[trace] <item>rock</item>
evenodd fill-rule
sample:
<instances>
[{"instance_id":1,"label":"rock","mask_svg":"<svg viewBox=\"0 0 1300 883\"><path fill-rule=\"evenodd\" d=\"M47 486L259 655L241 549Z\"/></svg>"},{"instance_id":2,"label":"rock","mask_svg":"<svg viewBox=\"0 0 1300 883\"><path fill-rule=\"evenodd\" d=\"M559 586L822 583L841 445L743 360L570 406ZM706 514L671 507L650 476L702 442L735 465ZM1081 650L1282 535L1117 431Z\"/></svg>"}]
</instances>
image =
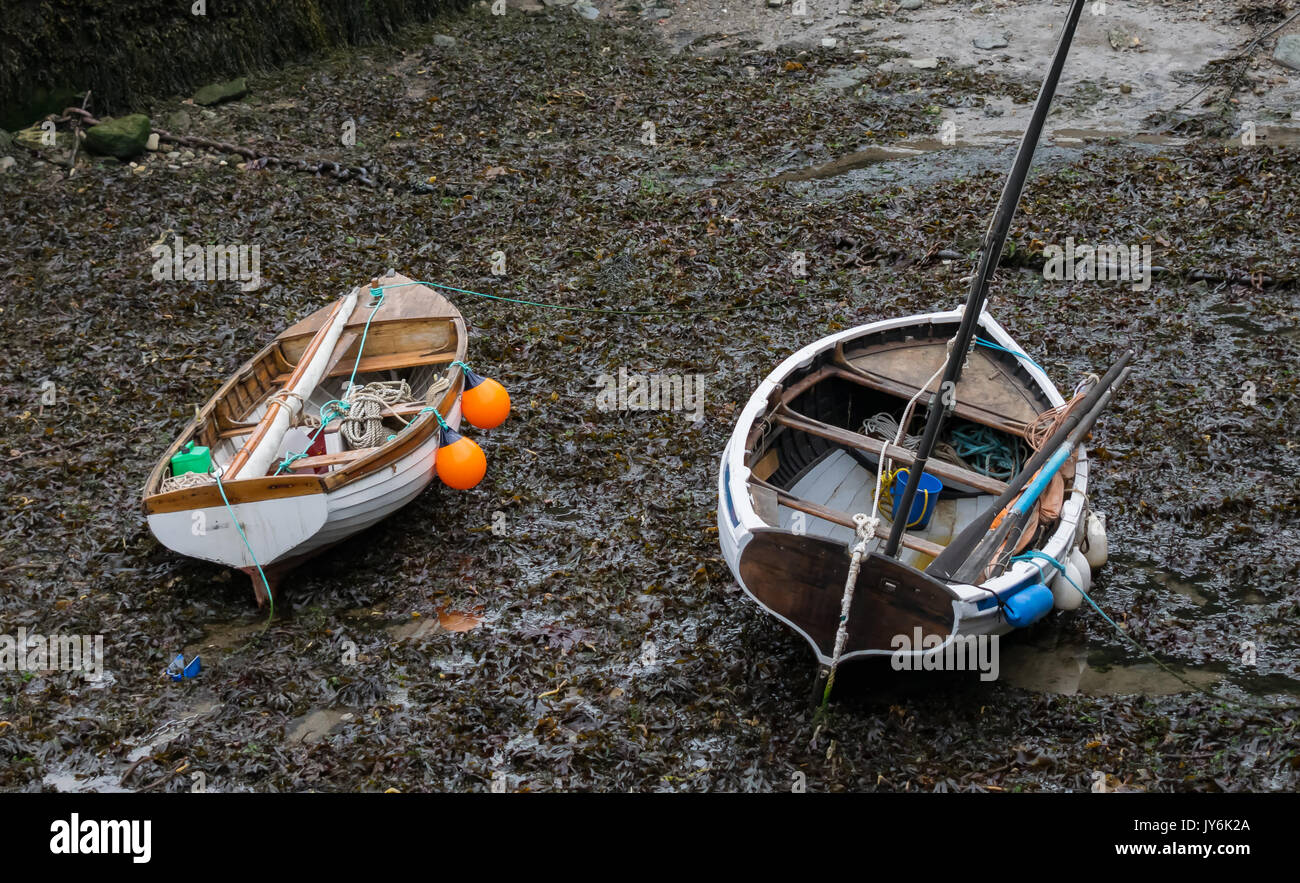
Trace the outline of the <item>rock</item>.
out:
<instances>
[{"instance_id":1,"label":"rock","mask_svg":"<svg viewBox=\"0 0 1300 883\"><path fill-rule=\"evenodd\" d=\"M0 151L6 151L13 144L13 138L8 131L0 128Z\"/></svg>"},{"instance_id":2,"label":"rock","mask_svg":"<svg viewBox=\"0 0 1300 883\"><path fill-rule=\"evenodd\" d=\"M192 120L190 116L186 111L181 110L168 114L164 121L164 128L169 131L178 134L187 134L190 130L192 126Z\"/></svg>"},{"instance_id":3,"label":"rock","mask_svg":"<svg viewBox=\"0 0 1300 883\"><path fill-rule=\"evenodd\" d=\"M784 5L785 0L767 0L767 6L771 8L779 8Z\"/></svg>"},{"instance_id":4,"label":"rock","mask_svg":"<svg viewBox=\"0 0 1300 883\"><path fill-rule=\"evenodd\" d=\"M146 150L153 152L157 151L159 148L159 136L156 132L152 132L148 137L146 144Z\"/></svg>"},{"instance_id":5,"label":"rock","mask_svg":"<svg viewBox=\"0 0 1300 883\"><path fill-rule=\"evenodd\" d=\"M933 69L937 68L939 63L937 58L929 57L931 58L913 59L907 60L911 66L918 69Z\"/></svg>"},{"instance_id":6,"label":"rock","mask_svg":"<svg viewBox=\"0 0 1300 883\"><path fill-rule=\"evenodd\" d=\"M672 9L664 7L649 7L643 9L642 16L649 19L662 19L670 17L673 13Z\"/></svg>"},{"instance_id":7,"label":"rock","mask_svg":"<svg viewBox=\"0 0 1300 883\"><path fill-rule=\"evenodd\" d=\"M907 11L911 11L919 9L923 6L923 0L901 0L899 7L902 10Z\"/></svg>"},{"instance_id":8,"label":"rock","mask_svg":"<svg viewBox=\"0 0 1300 883\"><path fill-rule=\"evenodd\" d=\"M572 0L543 0L544 6L549 7L567 6L572 5Z\"/></svg>"},{"instance_id":9,"label":"rock","mask_svg":"<svg viewBox=\"0 0 1300 883\"><path fill-rule=\"evenodd\" d=\"M6 173L16 164L16 160L11 156L0 157L0 173Z\"/></svg>"},{"instance_id":10,"label":"rock","mask_svg":"<svg viewBox=\"0 0 1300 883\"><path fill-rule=\"evenodd\" d=\"M236 100L247 95L250 91L246 82L246 78L241 77L226 82L208 85L197 91L193 99L196 104L204 106L213 106L227 101Z\"/></svg>"},{"instance_id":11,"label":"rock","mask_svg":"<svg viewBox=\"0 0 1300 883\"><path fill-rule=\"evenodd\" d=\"M587 3L579 2L573 6L573 10L586 20L594 20L599 16L599 12L597 8Z\"/></svg>"},{"instance_id":12,"label":"rock","mask_svg":"<svg viewBox=\"0 0 1300 883\"><path fill-rule=\"evenodd\" d=\"M438 34L433 37L432 41L434 45L443 48L450 48L455 46L457 42L456 38L445 34Z\"/></svg>"},{"instance_id":13,"label":"rock","mask_svg":"<svg viewBox=\"0 0 1300 883\"><path fill-rule=\"evenodd\" d=\"M1006 47L1009 44L1005 37L993 35L982 35L974 38L972 42L975 47L982 50L992 50Z\"/></svg>"},{"instance_id":14,"label":"rock","mask_svg":"<svg viewBox=\"0 0 1300 883\"><path fill-rule=\"evenodd\" d=\"M174 160L179 159L181 155L178 151L173 150L166 153L166 158Z\"/></svg>"},{"instance_id":15,"label":"rock","mask_svg":"<svg viewBox=\"0 0 1300 883\"><path fill-rule=\"evenodd\" d=\"M1290 34L1279 39L1273 55L1274 60L1292 69L1300 70L1300 35Z\"/></svg>"},{"instance_id":16,"label":"rock","mask_svg":"<svg viewBox=\"0 0 1300 883\"><path fill-rule=\"evenodd\" d=\"M832 37L827 37L822 39L820 45L824 48L834 48L837 44L837 39Z\"/></svg>"},{"instance_id":17,"label":"rock","mask_svg":"<svg viewBox=\"0 0 1300 883\"><path fill-rule=\"evenodd\" d=\"M1130 94L1132 91L1132 85L1125 83L1120 85L1119 90L1122 94Z\"/></svg>"},{"instance_id":18,"label":"rock","mask_svg":"<svg viewBox=\"0 0 1300 883\"><path fill-rule=\"evenodd\" d=\"M85 141L87 150L100 155L114 156L119 159L129 159L145 151L151 130L149 117L143 114L134 114L111 120L105 121L93 127L87 132Z\"/></svg>"}]
</instances>

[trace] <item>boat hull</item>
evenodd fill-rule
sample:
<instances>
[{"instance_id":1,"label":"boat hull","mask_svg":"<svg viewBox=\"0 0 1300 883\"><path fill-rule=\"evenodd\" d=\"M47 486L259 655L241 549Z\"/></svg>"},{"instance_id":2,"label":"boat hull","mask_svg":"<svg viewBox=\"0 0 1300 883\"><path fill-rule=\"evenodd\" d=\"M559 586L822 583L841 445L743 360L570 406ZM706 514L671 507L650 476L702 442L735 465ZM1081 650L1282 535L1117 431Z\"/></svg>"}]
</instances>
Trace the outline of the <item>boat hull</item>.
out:
<instances>
[{"instance_id":1,"label":"boat hull","mask_svg":"<svg viewBox=\"0 0 1300 883\"><path fill-rule=\"evenodd\" d=\"M373 473L338 488L284 498L251 501L148 514L147 521L156 538L169 549L184 555L237 569L275 568L281 573L333 545L376 524L416 498L434 480L439 434L434 432L421 442L414 450ZM461 420L459 401L446 418L449 425L458 430ZM232 511L243 530L242 537L231 516Z\"/></svg>"},{"instance_id":2,"label":"boat hull","mask_svg":"<svg viewBox=\"0 0 1300 883\"><path fill-rule=\"evenodd\" d=\"M892 319L852 328L815 342L794 353L765 378L748 401L723 452L718 478L718 527L721 552L737 582L750 598L806 639L822 665L830 664L833 653L833 637L848 568L849 548L846 540L797 535L761 517L750 491L749 443L790 374L807 368L838 345L861 342L874 336L960 322L960 310ZM1002 602L1024 589L1059 578L1055 567L1045 560L1017 560L1001 574L977 585L946 585L951 616L942 607L932 579L917 590L932 593L921 609L899 612L892 600L878 593L883 558L877 555L865 561L856 586L867 587L864 600L855 599L850 618L850 636L840 661L861 657L897 654L900 635L911 641L915 628L945 644L959 637L1005 634L1015 628L1007 621ZM1065 495L1056 529L1037 545L1037 550L1063 563L1080 546L1086 518L1088 457L1080 447L1070 491ZM979 334L1001 347L1019 351L1017 344L987 312L981 316ZM1050 406L1063 405L1064 398L1038 366L1025 365L1025 371ZM879 628L871 625L871 602L891 612ZM913 575L924 575L912 568L904 568Z\"/></svg>"}]
</instances>

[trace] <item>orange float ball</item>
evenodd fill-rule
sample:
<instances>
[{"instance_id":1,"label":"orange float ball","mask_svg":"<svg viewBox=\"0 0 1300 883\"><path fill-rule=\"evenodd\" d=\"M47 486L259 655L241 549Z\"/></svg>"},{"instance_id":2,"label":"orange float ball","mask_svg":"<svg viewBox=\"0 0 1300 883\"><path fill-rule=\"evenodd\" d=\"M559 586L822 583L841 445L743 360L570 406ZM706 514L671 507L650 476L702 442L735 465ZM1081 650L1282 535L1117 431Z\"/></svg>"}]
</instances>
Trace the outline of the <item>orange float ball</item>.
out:
<instances>
[{"instance_id":1,"label":"orange float ball","mask_svg":"<svg viewBox=\"0 0 1300 883\"><path fill-rule=\"evenodd\" d=\"M476 486L484 477L486 470L486 459L483 451L475 442L462 436L449 428L442 431L442 442L436 453L435 462L436 473L445 484L455 489L466 490Z\"/></svg>"},{"instance_id":2,"label":"orange float ball","mask_svg":"<svg viewBox=\"0 0 1300 883\"><path fill-rule=\"evenodd\" d=\"M470 371L467 375L467 387L461 397L462 414L473 426L483 429L491 429L497 427L508 417L510 409L510 397L505 388L497 381L482 377Z\"/></svg>"}]
</instances>

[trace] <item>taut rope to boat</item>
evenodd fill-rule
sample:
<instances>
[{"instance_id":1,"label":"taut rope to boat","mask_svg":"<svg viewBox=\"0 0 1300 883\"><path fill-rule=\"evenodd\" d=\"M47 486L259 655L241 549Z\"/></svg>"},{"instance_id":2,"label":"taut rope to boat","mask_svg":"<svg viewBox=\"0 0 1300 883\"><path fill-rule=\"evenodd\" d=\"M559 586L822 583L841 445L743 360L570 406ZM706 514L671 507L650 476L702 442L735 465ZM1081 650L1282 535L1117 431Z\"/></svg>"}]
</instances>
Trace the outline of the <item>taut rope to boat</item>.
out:
<instances>
[{"instance_id":1,"label":"taut rope to boat","mask_svg":"<svg viewBox=\"0 0 1300 883\"><path fill-rule=\"evenodd\" d=\"M862 558L866 555L868 545L875 536L880 523L879 509L882 492L886 458L883 449L878 461L871 514L857 513L853 517L856 527L857 540L850 549L850 563L841 602L841 611L828 675L821 702L822 711L827 706L844 646L847 639L849 614L855 591ZM937 379L941 377L951 358L956 338L948 341L944 360L938 368L920 387L907 404L897 426L894 444L899 447L904 442L914 407L919 399Z\"/></svg>"}]
</instances>

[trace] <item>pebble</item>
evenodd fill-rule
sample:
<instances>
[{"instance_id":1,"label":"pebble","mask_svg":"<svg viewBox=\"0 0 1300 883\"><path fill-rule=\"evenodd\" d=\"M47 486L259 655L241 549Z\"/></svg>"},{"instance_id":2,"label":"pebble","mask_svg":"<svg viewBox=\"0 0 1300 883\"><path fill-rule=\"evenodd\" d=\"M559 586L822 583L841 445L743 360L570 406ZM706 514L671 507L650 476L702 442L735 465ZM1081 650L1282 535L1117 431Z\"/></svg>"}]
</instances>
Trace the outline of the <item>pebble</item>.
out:
<instances>
[{"instance_id":1,"label":"pebble","mask_svg":"<svg viewBox=\"0 0 1300 883\"><path fill-rule=\"evenodd\" d=\"M457 40L450 35L440 34L434 36L432 41L434 45L446 48L455 47Z\"/></svg>"},{"instance_id":2,"label":"pebble","mask_svg":"<svg viewBox=\"0 0 1300 883\"><path fill-rule=\"evenodd\" d=\"M923 0L901 0L899 7L902 10L907 11L911 11L919 9L923 6Z\"/></svg>"},{"instance_id":3,"label":"pebble","mask_svg":"<svg viewBox=\"0 0 1300 883\"><path fill-rule=\"evenodd\" d=\"M918 69L936 69L939 63L937 58L929 57L931 58L913 59L907 60L911 66Z\"/></svg>"},{"instance_id":4,"label":"pebble","mask_svg":"<svg viewBox=\"0 0 1300 883\"><path fill-rule=\"evenodd\" d=\"M11 156L0 157L0 172L6 172L16 164L16 160Z\"/></svg>"},{"instance_id":5,"label":"pebble","mask_svg":"<svg viewBox=\"0 0 1300 883\"><path fill-rule=\"evenodd\" d=\"M991 35L982 35L975 38L972 42L975 47L982 50L990 50L1007 47L1008 43L1004 37Z\"/></svg>"}]
</instances>

